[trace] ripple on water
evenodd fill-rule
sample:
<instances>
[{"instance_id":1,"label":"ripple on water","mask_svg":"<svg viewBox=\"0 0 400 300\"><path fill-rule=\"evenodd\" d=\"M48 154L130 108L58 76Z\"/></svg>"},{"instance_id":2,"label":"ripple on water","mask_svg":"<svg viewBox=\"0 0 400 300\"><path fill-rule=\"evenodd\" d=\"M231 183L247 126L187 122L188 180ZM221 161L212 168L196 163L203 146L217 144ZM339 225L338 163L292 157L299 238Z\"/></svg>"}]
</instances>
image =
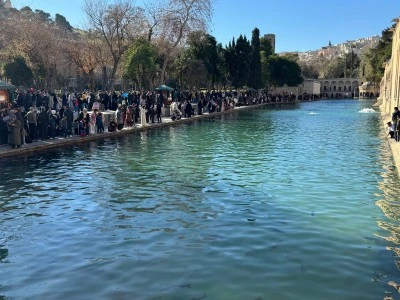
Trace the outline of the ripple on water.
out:
<instances>
[{"instance_id":1,"label":"ripple on water","mask_svg":"<svg viewBox=\"0 0 400 300\"><path fill-rule=\"evenodd\" d=\"M59 299L309 299L381 299L387 291L397 293L395 282L400 282L394 256L399 254L398 178L393 168L389 150L380 132L380 121L376 114L358 114L368 103L349 100L338 100L288 105L240 113L186 125L148 131L128 137L59 150L23 161L1 162L0 218L0 293L8 298Z\"/></svg>"}]
</instances>

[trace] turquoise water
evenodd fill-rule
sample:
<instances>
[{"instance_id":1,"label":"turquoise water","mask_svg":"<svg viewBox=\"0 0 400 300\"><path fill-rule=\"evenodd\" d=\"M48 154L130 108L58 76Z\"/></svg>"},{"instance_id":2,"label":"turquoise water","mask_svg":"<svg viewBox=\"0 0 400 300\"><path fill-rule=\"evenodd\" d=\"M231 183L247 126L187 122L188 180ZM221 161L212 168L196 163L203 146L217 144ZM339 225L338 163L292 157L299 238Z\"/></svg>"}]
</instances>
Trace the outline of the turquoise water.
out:
<instances>
[{"instance_id":1,"label":"turquoise water","mask_svg":"<svg viewBox=\"0 0 400 300\"><path fill-rule=\"evenodd\" d=\"M377 113L359 113L365 108L371 108L373 103L369 101L337 100L274 106L140 133L124 138L64 149L44 154L0 162L0 298L11 299L318 299L381 299L385 296L399 297L392 284L400 281L400 275L396 265L400 236L399 181Z\"/></svg>"}]
</instances>

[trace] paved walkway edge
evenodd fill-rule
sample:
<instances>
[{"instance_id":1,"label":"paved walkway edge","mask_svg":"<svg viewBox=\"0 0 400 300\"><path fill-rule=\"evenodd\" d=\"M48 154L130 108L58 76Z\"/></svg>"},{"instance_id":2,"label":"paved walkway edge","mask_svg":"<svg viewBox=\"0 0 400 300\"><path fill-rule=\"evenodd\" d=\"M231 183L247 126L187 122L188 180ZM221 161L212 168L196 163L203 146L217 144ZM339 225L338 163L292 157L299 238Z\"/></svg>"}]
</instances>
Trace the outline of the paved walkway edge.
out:
<instances>
[{"instance_id":1,"label":"paved walkway edge","mask_svg":"<svg viewBox=\"0 0 400 300\"><path fill-rule=\"evenodd\" d=\"M53 140L48 140L44 142L35 142L24 146L20 148L7 148L0 151L0 159L4 159L12 157L23 156L34 153L44 152L51 149L61 148L63 147L77 145L90 142L129 135L130 134L152 129L192 122L201 119L209 119L220 115L236 113L239 111L249 110L275 104L292 104L290 103L264 103L262 104L239 107L232 110L228 110L223 112L217 112L210 114L196 115L190 118L185 118L175 121L171 121L160 123L155 123L149 124L143 127L137 127L129 129L124 129L117 132L106 133L90 135L86 137L74 136L70 138L57 138ZM168 118L163 118L163 120L171 120Z\"/></svg>"}]
</instances>

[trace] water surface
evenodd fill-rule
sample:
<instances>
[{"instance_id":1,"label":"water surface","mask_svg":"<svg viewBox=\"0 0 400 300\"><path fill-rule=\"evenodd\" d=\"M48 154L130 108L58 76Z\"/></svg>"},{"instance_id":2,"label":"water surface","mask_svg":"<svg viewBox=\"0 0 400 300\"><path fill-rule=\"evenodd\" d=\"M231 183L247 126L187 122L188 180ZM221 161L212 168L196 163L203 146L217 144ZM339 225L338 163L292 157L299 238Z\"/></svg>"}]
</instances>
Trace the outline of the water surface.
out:
<instances>
[{"instance_id":1,"label":"water surface","mask_svg":"<svg viewBox=\"0 0 400 300\"><path fill-rule=\"evenodd\" d=\"M73 147L33 156L0 162L0 294L6 299L378 299L388 296L397 297L399 292L392 286L400 280L396 265L400 233L399 226L399 181L384 134L378 114L364 109L373 107L371 101L336 100L281 105L248 111L135 134L128 137L92 143L86 146Z\"/></svg>"}]
</instances>

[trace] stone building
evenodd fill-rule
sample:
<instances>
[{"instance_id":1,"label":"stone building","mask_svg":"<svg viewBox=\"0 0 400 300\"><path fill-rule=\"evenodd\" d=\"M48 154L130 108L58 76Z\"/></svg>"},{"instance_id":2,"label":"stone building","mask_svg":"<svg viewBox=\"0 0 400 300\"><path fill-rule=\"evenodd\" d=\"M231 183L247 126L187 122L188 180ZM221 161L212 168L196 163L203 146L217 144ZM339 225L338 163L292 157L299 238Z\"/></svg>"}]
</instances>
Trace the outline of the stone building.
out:
<instances>
[{"instance_id":1,"label":"stone building","mask_svg":"<svg viewBox=\"0 0 400 300\"><path fill-rule=\"evenodd\" d=\"M321 87L321 83L319 80L315 79L305 79L302 85L303 85L303 93L311 95L320 95Z\"/></svg>"},{"instance_id":2,"label":"stone building","mask_svg":"<svg viewBox=\"0 0 400 300\"><path fill-rule=\"evenodd\" d=\"M270 42L272 49L273 53L275 53L275 45L276 39L275 34L266 34L265 33L264 38Z\"/></svg>"},{"instance_id":3,"label":"stone building","mask_svg":"<svg viewBox=\"0 0 400 300\"><path fill-rule=\"evenodd\" d=\"M359 87L362 82L362 80L358 78L334 78L330 79L321 79L321 95L328 98L350 98L359 97Z\"/></svg>"},{"instance_id":4,"label":"stone building","mask_svg":"<svg viewBox=\"0 0 400 300\"><path fill-rule=\"evenodd\" d=\"M379 85L376 84L372 82L366 81L368 82L364 82L359 88L360 92L359 94L359 98L362 99L375 98L379 96Z\"/></svg>"},{"instance_id":5,"label":"stone building","mask_svg":"<svg viewBox=\"0 0 400 300\"><path fill-rule=\"evenodd\" d=\"M392 21L396 23L393 29L392 55L390 60L386 62L384 75L381 81L380 86L380 95L379 99L381 104L381 108L382 112L386 114L390 114L394 109L395 106L400 107L400 18L397 18Z\"/></svg>"}]
</instances>

